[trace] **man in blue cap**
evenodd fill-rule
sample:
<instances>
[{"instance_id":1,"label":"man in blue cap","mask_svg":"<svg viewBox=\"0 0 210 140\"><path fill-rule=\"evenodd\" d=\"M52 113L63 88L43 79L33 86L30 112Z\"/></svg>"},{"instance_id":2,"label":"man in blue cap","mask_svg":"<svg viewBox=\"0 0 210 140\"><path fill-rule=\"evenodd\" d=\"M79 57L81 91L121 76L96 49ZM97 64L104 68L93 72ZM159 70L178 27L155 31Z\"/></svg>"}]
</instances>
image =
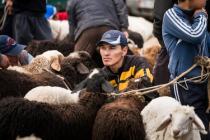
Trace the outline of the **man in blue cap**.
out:
<instances>
[{"instance_id":1,"label":"man in blue cap","mask_svg":"<svg viewBox=\"0 0 210 140\"><path fill-rule=\"evenodd\" d=\"M120 92L125 91L129 84L129 80L132 78L142 78L147 85L143 85L146 86L151 85L153 79L153 75L152 75L147 62L144 58L136 56L133 56L127 55L128 48L127 46L128 44L127 39L123 32L121 32L117 30L110 30L106 32L105 32L102 37L100 41L97 45L99 49L102 59L103 64L105 65L104 70L107 76L108 81L109 81L114 88L115 88L116 92Z\"/></svg>"},{"instance_id":2,"label":"man in blue cap","mask_svg":"<svg viewBox=\"0 0 210 140\"><path fill-rule=\"evenodd\" d=\"M33 57L25 50L23 49L26 47L25 45L17 44L15 40L10 37L6 35L0 35L0 68L6 68L11 65L13 66L16 65L24 65L29 64Z\"/></svg>"}]
</instances>

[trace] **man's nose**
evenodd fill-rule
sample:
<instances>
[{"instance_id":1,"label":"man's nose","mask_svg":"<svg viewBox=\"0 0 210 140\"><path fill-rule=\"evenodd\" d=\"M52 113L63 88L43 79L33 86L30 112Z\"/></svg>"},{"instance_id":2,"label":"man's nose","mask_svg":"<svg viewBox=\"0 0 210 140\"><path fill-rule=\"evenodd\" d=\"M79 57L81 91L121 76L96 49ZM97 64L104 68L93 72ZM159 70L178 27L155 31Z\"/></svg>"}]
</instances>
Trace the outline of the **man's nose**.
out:
<instances>
[{"instance_id":1,"label":"man's nose","mask_svg":"<svg viewBox=\"0 0 210 140\"><path fill-rule=\"evenodd\" d=\"M105 49L104 52L105 55L109 55L110 54L110 50L109 49Z\"/></svg>"}]
</instances>

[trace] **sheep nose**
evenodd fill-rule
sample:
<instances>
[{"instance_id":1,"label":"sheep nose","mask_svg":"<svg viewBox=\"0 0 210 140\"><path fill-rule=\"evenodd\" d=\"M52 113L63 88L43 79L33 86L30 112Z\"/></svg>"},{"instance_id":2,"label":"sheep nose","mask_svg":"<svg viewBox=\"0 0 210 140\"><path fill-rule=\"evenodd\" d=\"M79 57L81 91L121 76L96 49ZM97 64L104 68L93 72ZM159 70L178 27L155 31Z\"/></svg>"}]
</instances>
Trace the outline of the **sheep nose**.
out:
<instances>
[{"instance_id":1,"label":"sheep nose","mask_svg":"<svg viewBox=\"0 0 210 140\"><path fill-rule=\"evenodd\" d=\"M173 130L173 134L174 136L178 136L180 132L180 130Z\"/></svg>"}]
</instances>

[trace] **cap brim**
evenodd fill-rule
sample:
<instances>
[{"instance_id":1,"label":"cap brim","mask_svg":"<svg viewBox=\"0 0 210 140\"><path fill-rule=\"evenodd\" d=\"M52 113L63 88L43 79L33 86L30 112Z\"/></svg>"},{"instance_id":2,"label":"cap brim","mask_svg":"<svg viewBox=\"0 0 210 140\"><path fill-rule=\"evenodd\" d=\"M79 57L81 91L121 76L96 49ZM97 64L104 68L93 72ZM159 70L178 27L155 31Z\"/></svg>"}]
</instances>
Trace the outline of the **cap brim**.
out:
<instances>
[{"instance_id":1,"label":"cap brim","mask_svg":"<svg viewBox=\"0 0 210 140\"><path fill-rule=\"evenodd\" d=\"M100 46L104 44L116 45L120 45L120 43L119 42L115 42L107 40L101 40L98 44L97 42L97 46Z\"/></svg>"},{"instance_id":2,"label":"cap brim","mask_svg":"<svg viewBox=\"0 0 210 140\"><path fill-rule=\"evenodd\" d=\"M21 53L22 50L25 50L23 49L27 47L24 45L19 44L15 44L15 47L13 48L9 51L3 54L14 56L15 56Z\"/></svg>"}]
</instances>

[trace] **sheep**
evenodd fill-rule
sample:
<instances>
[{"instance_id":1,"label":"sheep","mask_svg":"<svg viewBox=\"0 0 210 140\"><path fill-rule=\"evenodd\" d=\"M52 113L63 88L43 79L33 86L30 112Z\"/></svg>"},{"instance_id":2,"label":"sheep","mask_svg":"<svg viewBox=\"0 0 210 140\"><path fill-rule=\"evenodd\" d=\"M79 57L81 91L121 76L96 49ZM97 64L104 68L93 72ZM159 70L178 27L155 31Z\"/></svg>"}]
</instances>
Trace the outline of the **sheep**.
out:
<instances>
[{"instance_id":1,"label":"sheep","mask_svg":"<svg viewBox=\"0 0 210 140\"><path fill-rule=\"evenodd\" d=\"M128 16L128 20L130 24L129 25L128 29L132 31L139 32L137 33L141 34L144 40L145 41L146 41L152 36L153 28L153 24L150 22L141 17Z\"/></svg>"},{"instance_id":2,"label":"sheep","mask_svg":"<svg viewBox=\"0 0 210 140\"><path fill-rule=\"evenodd\" d=\"M79 99L79 93L74 94L73 95L71 90L68 90L60 87L44 86L41 86L34 88L27 93L24 97L26 99L31 100L29 101L34 101L43 102L51 104L58 104L77 103Z\"/></svg>"},{"instance_id":3,"label":"sheep","mask_svg":"<svg viewBox=\"0 0 210 140\"><path fill-rule=\"evenodd\" d=\"M106 75L102 69L95 69L97 68L93 69L91 73L87 76L87 78L83 80L83 81L78 84L72 92L73 93L80 91L84 89L86 89L86 91L93 91L93 89L96 93L96 91L100 91L101 94L102 89L111 89L109 91L107 90L108 93L112 93L110 92L114 91L114 88L109 86L109 85L110 85L108 81L106 81ZM97 84L92 84L94 83L98 83L96 82L102 83L102 82L105 84L101 84L99 87ZM108 86L110 87L109 88L105 87Z\"/></svg>"},{"instance_id":4,"label":"sheep","mask_svg":"<svg viewBox=\"0 0 210 140\"><path fill-rule=\"evenodd\" d=\"M113 102L106 104L103 106L101 108L98 112L94 123L92 140L144 140L146 134L145 133L144 127L140 113L144 106L143 100L135 96L127 96L125 97L120 97Z\"/></svg>"},{"instance_id":5,"label":"sheep","mask_svg":"<svg viewBox=\"0 0 210 140\"><path fill-rule=\"evenodd\" d=\"M173 98L169 97L160 97L153 100L142 110L141 114L143 118L143 121L146 133L146 140L200 140L200 133L204 134L208 134L207 133L203 124L199 117L195 114L194 109L193 107L187 106L183 106L177 101Z\"/></svg>"},{"instance_id":6,"label":"sheep","mask_svg":"<svg viewBox=\"0 0 210 140\"><path fill-rule=\"evenodd\" d=\"M41 139L36 137L33 135L32 135L28 137L22 137L24 138L17 137L16 140L41 140Z\"/></svg>"},{"instance_id":7,"label":"sheep","mask_svg":"<svg viewBox=\"0 0 210 140\"><path fill-rule=\"evenodd\" d=\"M30 90L38 86L56 86L66 88L66 86L61 78L56 76L55 74L48 72L44 72L39 74L31 75L26 74L11 70L6 70L0 69L0 85L2 85L0 92L0 98L7 97L7 96L22 97ZM89 70L93 68L94 64L90 63L94 60L91 60L90 56L85 52L76 52L81 57L79 58L74 58L71 56L64 58L61 63L61 70L55 73L64 77L67 85L68 85L70 89L74 89L75 86L79 83L86 78L90 71Z\"/></svg>"},{"instance_id":8,"label":"sheep","mask_svg":"<svg viewBox=\"0 0 210 140\"><path fill-rule=\"evenodd\" d=\"M78 140L91 140L91 134L93 125L96 114L98 110L104 104L106 100L106 95L98 93L104 93L108 92L114 88L102 77L101 77L100 73L95 70L88 78L88 82L92 84L87 84L86 90L81 91L78 103L63 104L57 105L42 103L34 101L30 101L26 99L22 98L5 98L0 101L0 139L14 140L18 136L24 137L32 134L45 140L67 140L71 139Z\"/></svg>"},{"instance_id":9,"label":"sheep","mask_svg":"<svg viewBox=\"0 0 210 140\"><path fill-rule=\"evenodd\" d=\"M143 48L140 51L140 56L144 57L148 62L150 65L150 67L152 70L156 62L156 60L161 48L161 46L156 38L152 37L154 38L149 39L146 43L145 41Z\"/></svg>"},{"instance_id":10,"label":"sheep","mask_svg":"<svg viewBox=\"0 0 210 140\"><path fill-rule=\"evenodd\" d=\"M141 36L142 35L137 32L133 32L135 31L128 30L129 38L130 39L133 41L134 41L134 42L137 46L138 48L142 48L144 43L143 37Z\"/></svg>"},{"instance_id":11,"label":"sheep","mask_svg":"<svg viewBox=\"0 0 210 140\"><path fill-rule=\"evenodd\" d=\"M43 72L43 69L48 69L49 71L52 67L53 70L60 71L60 63L64 58L63 54L55 50L49 50L51 51L47 51L42 54L37 56L33 59L32 60L30 64L21 67L19 66L14 66L7 68L10 70L16 70L16 71L28 74L38 74Z\"/></svg>"},{"instance_id":12,"label":"sheep","mask_svg":"<svg viewBox=\"0 0 210 140\"><path fill-rule=\"evenodd\" d=\"M71 89L74 89L76 85L86 78L90 71L92 69L96 67L96 65L89 54L87 52L83 51L78 51L80 52L74 52L70 54L65 58L64 59L61 63L61 69L60 71L56 71L56 73L61 75L65 77L66 81L68 81L69 85L71 85Z\"/></svg>"},{"instance_id":13,"label":"sheep","mask_svg":"<svg viewBox=\"0 0 210 140\"><path fill-rule=\"evenodd\" d=\"M60 40L44 41L34 41L30 42L26 49L31 55L36 56L41 54L46 51L51 50L56 50L60 52L65 56L67 56L72 52L74 51L74 45L75 45L73 41L71 41L67 38L63 39L65 40L58 41Z\"/></svg>"},{"instance_id":14,"label":"sheep","mask_svg":"<svg viewBox=\"0 0 210 140\"><path fill-rule=\"evenodd\" d=\"M44 86L37 87L31 90L23 97L31 101L46 102L44 103L56 104L75 103L77 103L79 99L79 94L82 89L88 86L90 88L90 87L94 87L94 89L98 89L98 91L99 91L103 90L98 88L101 88L99 87L94 86L93 82L97 82L93 79L100 81L105 81L103 74L104 73L100 73L100 70L96 69L94 69L85 80L81 82L81 84L77 86L77 93L72 94L72 91L58 87ZM90 84L88 85L88 83L92 83ZM88 90L90 90L89 89L85 89ZM97 78L94 77L96 76Z\"/></svg>"}]
</instances>

